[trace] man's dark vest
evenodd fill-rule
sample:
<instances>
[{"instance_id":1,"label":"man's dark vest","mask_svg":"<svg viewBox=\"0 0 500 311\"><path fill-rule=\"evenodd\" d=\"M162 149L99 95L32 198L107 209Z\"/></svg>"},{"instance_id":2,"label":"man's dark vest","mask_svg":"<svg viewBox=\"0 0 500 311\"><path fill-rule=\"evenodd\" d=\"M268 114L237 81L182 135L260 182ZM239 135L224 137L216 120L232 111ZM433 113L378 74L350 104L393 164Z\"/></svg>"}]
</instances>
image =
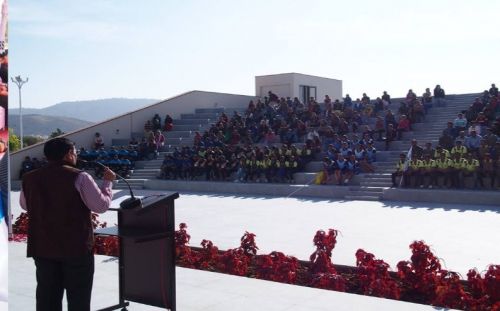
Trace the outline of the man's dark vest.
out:
<instances>
[{"instance_id":1,"label":"man's dark vest","mask_svg":"<svg viewBox=\"0 0 500 311\"><path fill-rule=\"evenodd\" d=\"M46 167L27 173L23 178L22 187L26 202L29 218L27 257L58 258L72 258L86 255L91 251L93 244L93 231L90 211L83 202L75 186L75 182L80 170L60 163L50 163Z\"/></svg>"}]
</instances>

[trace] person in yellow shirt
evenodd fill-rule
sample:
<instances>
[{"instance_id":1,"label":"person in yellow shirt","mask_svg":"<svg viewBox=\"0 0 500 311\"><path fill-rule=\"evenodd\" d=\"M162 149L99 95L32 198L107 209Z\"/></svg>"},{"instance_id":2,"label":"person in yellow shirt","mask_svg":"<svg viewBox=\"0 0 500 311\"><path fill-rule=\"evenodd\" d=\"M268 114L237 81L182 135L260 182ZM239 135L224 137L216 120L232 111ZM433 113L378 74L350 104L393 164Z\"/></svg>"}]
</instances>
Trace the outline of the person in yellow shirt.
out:
<instances>
[{"instance_id":1,"label":"person in yellow shirt","mask_svg":"<svg viewBox=\"0 0 500 311\"><path fill-rule=\"evenodd\" d=\"M409 162L409 166L407 176L410 177L409 184L411 188L411 182L413 179L414 187L417 187L421 177L423 166L422 160L420 160L416 154L413 154L412 157L411 161Z\"/></svg>"},{"instance_id":2,"label":"person in yellow shirt","mask_svg":"<svg viewBox=\"0 0 500 311\"><path fill-rule=\"evenodd\" d=\"M442 177L443 181L443 187L445 187L449 188L448 182L452 179L452 175L453 163L451 159L447 157L446 158L446 153L442 152L441 154L440 152L440 156L436 161L436 168L435 170L436 174L436 178ZM437 186L440 188L438 180L437 182Z\"/></svg>"},{"instance_id":3,"label":"person in yellow shirt","mask_svg":"<svg viewBox=\"0 0 500 311\"><path fill-rule=\"evenodd\" d=\"M474 181L474 189L477 189L480 178L479 172L480 168L480 164L478 160L472 156L472 153L468 153L465 158L463 164L462 174L460 180L460 188L463 188L465 185L465 178L469 177L473 177Z\"/></svg>"},{"instance_id":4,"label":"person in yellow shirt","mask_svg":"<svg viewBox=\"0 0 500 311\"><path fill-rule=\"evenodd\" d=\"M467 147L464 146L461 140L457 140L454 147L452 147L451 151L451 155L454 156L454 154L458 153L461 156L459 157L464 157L467 152Z\"/></svg>"},{"instance_id":5,"label":"person in yellow shirt","mask_svg":"<svg viewBox=\"0 0 500 311\"><path fill-rule=\"evenodd\" d=\"M433 157L435 160L440 159L441 155L441 153L443 153L445 154L445 158L449 158L450 156L450 152L446 149L439 145L438 145L434 153Z\"/></svg>"},{"instance_id":6,"label":"person in yellow shirt","mask_svg":"<svg viewBox=\"0 0 500 311\"><path fill-rule=\"evenodd\" d=\"M496 173L495 170L495 162L491 157L490 153L485 153L483 157L481 162L480 173L480 179L479 179L481 187L484 188L483 178L488 177L490 178L490 188L494 189Z\"/></svg>"},{"instance_id":7,"label":"person in yellow shirt","mask_svg":"<svg viewBox=\"0 0 500 311\"><path fill-rule=\"evenodd\" d=\"M420 188L424 188L425 186L425 178L429 179L428 188L432 188L436 186L437 186L436 169L436 164L435 160L431 159L431 155L429 154L425 154L423 159L422 162L422 168L420 178L420 183L419 181Z\"/></svg>"},{"instance_id":8,"label":"person in yellow shirt","mask_svg":"<svg viewBox=\"0 0 500 311\"><path fill-rule=\"evenodd\" d=\"M296 171L297 173L298 167L298 163L295 157L295 156L292 155L288 157L285 162L286 176L287 181L293 183L294 179L293 176Z\"/></svg>"},{"instance_id":9,"label":"person in yellow shirt","mask_svg":"<svg viewBox=\"0 0 500 311\"><path fill-rule=\"evenodd\" d=\"M391 174L392 184L392 188L398 187L397 186L396 181L396 177L400 177L404 179L402 183L405 187L409 185L408 180L410 178L404 178L403 176L405 169L406 156L405 152L400 154L400 159L396 165L396 170L395 172Z\"/></svg>"},{"instance_id":10,"label":"person in yellow shirt","mask_svg":"<svg viewBox=\"0 0 500 311\"><path fill-rule=\"evenodd\" d=\"M452 183L451 183L453 188L460 188L461 186L460 177L461 179L462 172L465 166L465 159L461 157L461 153L457 152L453 153L452 154L452 160L451 179Z\"/></svg>"}]
</instances>

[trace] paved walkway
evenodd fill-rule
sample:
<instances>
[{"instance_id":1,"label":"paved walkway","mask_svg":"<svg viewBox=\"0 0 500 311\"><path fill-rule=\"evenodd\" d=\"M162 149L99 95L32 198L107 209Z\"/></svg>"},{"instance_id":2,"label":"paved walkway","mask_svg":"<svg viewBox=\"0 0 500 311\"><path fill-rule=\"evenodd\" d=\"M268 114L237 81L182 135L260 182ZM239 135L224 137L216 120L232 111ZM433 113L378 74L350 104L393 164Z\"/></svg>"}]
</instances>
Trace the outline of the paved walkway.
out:
<instances>
[{"instance_id":1,"label":"paved walkway","mask_svg":"<svg viewBox=\"0 0 500 311\"><path fill-rule=\"evenodd\" d=\"M341 231L333 256L334 264L355 265L354 252L361 247L389 263L394 270L397 261L409 259L411 255L408 245L414 240L425 240L448 269L456 271L464 276L469 268L476 267L481 271L489 264L500 262L498 247L500 243L500 214L498 210L477 206L425 204L407 204L359 201L338 201L223 196L191 194L185 193L176 202L176 223L185 222L191 235L191 245L198 246L202 239L210 239L221 249L237 247L243 232L250 231L257 235L256 241L261 254L276 250L306 260L313 250L312 239L317 229L335 228ZM326 291L207 272L177 268L178 310L396 310L434 310L430 307L383 299ZM35 281L33 261L24 257L25 243L11 243L9 253L10 270L9 299L12 310L33 310ZM97 260L93 304L97 308L112 304L117 298L117 278L116 261L109 261L107 257L98 256ZM116 215L110 211L99 218L111 225L116 222ZM18 193L12 193L13 212L16 216L20 211L17 203ZM121 197L124 192L116 192L114 205L126 197ZM149 307L135 306L129 310L155 310ZM146 195L152 192L141 192Z\"/></svg>"}]
</instances>

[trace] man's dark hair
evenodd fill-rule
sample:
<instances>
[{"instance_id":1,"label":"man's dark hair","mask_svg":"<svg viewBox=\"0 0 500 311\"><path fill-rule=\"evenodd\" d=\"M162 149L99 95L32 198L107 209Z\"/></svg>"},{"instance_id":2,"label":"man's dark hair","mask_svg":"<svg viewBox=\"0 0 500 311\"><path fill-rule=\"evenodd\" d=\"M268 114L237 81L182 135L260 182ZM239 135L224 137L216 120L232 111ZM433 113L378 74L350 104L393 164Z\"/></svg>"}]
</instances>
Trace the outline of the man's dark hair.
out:
<instances>
[{"instance_id":1,"label":"man's dark hair","mask_svg":"<svg viewBox=\"0 0 500 311\"><path fill-rule=\"evenodd\" d=\"M64 157L70 150L74 148L74 143L68 139L63 137L51 139L45 143L44 148L44 154L48 161L61 161Z\"/></svg>"}]
</instances>

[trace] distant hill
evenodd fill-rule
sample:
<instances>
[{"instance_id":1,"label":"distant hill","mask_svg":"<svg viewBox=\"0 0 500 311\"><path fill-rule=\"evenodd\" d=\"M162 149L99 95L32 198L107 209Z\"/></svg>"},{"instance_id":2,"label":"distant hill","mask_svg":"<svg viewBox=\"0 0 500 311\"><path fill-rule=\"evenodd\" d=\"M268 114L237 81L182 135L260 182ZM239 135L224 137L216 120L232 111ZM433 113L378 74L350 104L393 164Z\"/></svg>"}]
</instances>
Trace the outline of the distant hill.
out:
<instances>
[{"instance_id":1,"label":"distant hill","mask_svg":"<svg viewBox=\"0 0 500 311\"><path fill-rule=\"evenodd\" d=\"M23 136L35 135L48 136L58 128L66 133L94 124L90 122L73 118L54 116L49 116L29 114L23 114ZM16 134L19 135L19 115L9 114L9 122L8 127L13 128Z\"/></svg>"},{"instance_id":2,"label":"distant hill","mask_svg":"<svg viewBox=\"0 0 500 311\"><path fill-rule=\"evenodd\" d=\"M23 115L27 115L29 114L36 115L55 116L71 118L78 117L79 121L99 122L149 105L161 101L154 99L138 99L116 98L109 99L89 100L81 101L63 102L44 108L39 109L35 108L23 108ZM9 110L9 123L10 125L11 115L19 115L19 108L13 108ZM23 120L23 126L25 126L25 122Z\"/></svg>"}]
</instances>

